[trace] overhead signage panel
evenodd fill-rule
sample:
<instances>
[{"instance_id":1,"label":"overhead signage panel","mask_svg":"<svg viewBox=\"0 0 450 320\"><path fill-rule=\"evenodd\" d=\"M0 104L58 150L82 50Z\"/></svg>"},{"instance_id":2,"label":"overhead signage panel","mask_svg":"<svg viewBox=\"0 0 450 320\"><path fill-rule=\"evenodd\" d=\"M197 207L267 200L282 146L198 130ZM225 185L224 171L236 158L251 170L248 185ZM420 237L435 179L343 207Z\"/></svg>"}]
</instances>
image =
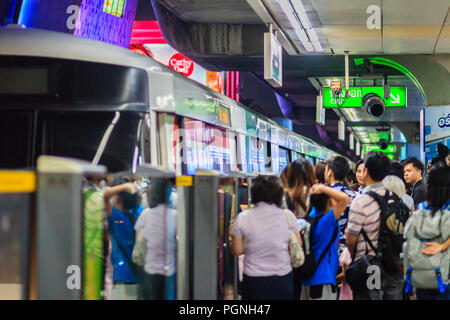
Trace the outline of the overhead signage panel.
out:
<instances>
[{"instance_id":1,"label":"overhead signage panel","mask_svg":"<svg viewBox=\"0 0 450 320\"><path fill-rule=\"evenodd\" d=\"M277 87L282 87L282 47L276 38L273 34L269 32L264 34L264 79L268 81L272 86Z\"/></svg>"},{"instance_id":2,"label":"overhead signage panel","mask_svg":"<svg viewBox=\"0 0 450 320\"><path fill-rule=\"evenodd\" d=\"M375 93L386 102L386 107L407 107L407 90L406 86L390 86L390 95L389 99L384 99L384 87L380 86L381 87L350 87L349 97L345 99L346 93L346 87L342 88L342 92L339 96L340 99L335 99L330 87L323 87L323 106L327 108L340 107L338 106L351 108L362 107L363 101L364 96L370 93Z\"/></svg>"},{"instance_id":3,"label":"overhead signage panel","mask_svg":"<svg viewBox=\"0 0 450 320\"><path fill-rule=\"evenodd\" d=\"M381 148L376 144L367 144L365 145L364 146L364 153L372 152L376 152L391 153L396 153L396 146L394 145L388 145L388 146L385 150L381 150Z\"/></svg>"}]
</instances>

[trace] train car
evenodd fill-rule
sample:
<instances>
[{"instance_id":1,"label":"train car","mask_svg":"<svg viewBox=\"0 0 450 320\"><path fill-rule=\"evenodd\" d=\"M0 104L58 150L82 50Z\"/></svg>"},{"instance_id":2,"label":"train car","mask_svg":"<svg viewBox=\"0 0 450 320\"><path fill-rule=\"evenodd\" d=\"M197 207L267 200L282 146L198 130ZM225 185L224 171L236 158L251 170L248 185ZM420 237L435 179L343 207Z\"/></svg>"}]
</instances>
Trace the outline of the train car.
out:
<instances>
[{"instance_id":1,"label":"train car","mask_svg":"<svg viewBox=\"0 0 450 320\"><path fill-rule=\"evenodd\" d=\"M281 127L273 121L220 94L205 87L160 64L152 59L122 48L100 42L49 31L17 28L1 28L0 36L0 136L14 138L1 140L0 168L34 168L39 155L53 155L78 158L107 166L109 172L130 171L134 172L139 165L149 164L174 171L178 174L194 174L198 168L226 172L238 170L245 172L266 172L279 173L289 162L301 157L307 157L313 164L319 159L325 159L338 154L300 135Z\"/></svg>"}]
</instances>

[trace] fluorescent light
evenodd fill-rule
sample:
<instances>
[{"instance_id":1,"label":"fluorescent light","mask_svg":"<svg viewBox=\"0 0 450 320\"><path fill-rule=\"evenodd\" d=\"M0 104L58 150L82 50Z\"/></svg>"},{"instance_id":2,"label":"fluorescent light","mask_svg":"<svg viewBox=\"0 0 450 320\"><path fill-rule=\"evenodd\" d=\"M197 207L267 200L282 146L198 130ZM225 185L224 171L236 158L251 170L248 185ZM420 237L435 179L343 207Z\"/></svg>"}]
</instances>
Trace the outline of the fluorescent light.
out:
<instances>
[{"instance_id":1,"label":"fluorescent light","mask_svg":"<svg viewBox=\"0 0 450 320\"><path fill-rule=\"evenodd\" d=\"M279 3L281 7L298 37L302 43L306 51L311 52L315 51L318 52L323 52L323 49L314 30L311 25L304 9L303 5L299 1L301 0L294 1L294 5L290 0L280 0Z\"/></svg>"},{"instance_id":2,"label":"fluorescent light","mask_svg":"<svg viewBox=\"0 0 450 320\"><path fill-rule=\"evenodd\" d=\"M308 17L306 13L306 11L301 1L302 0L298 0L294 1L289 1L293 7L300 19L302 24L305 29L309 29L312 28L311 24Z\"/></svg>"}]
</instances>

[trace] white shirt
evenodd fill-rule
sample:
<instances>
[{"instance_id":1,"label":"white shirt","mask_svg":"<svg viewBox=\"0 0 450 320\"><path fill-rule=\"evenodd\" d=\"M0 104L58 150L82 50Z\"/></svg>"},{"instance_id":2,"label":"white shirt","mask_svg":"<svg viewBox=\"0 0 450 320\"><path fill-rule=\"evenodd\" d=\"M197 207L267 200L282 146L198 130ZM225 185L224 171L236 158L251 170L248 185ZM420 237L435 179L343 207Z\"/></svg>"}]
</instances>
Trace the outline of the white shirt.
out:
<instances>
[{"instance_id":1,"label":"white shirt","mask_svg":"<svg viewBox=\"0 0 450 320\"><path fill-rule=\"evenodd\" d=\"M138 219L135 226L135 230L143 230L143 236L146 241L146 250L144 270L150 274L157 274L167 276L175 274L176 252L176 227L177 211L167 207L164 203L152 208L145 209Z\"/></svg>"}]
</instances>

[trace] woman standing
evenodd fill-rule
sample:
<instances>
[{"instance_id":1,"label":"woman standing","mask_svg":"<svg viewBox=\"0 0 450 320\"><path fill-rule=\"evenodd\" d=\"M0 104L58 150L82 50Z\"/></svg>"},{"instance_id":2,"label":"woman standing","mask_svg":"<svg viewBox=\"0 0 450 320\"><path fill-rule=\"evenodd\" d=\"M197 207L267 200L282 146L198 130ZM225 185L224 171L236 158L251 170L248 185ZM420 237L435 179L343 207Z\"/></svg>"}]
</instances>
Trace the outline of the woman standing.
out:
<instances>
[{"instance_id":1,"label":"woman standing","mask_svg":"<svg viewBox=\"0 0 450 320\"><path fill-rule=\"evenodd\" d=\"M306 215L309 190L315 182L316 178L313 165L305 159L298 159L291 163L287 168L285 177L286 183L286 202L287 206L299 219Z\"/></svg>"},{"instance_id":2,"label":"woman standing","mask_svg":"<svg viewBox=\"0 0 450 320\"><path fill-rule=\"evenodd\" d=\"M288 300L293 299L293 275L289 252L289 224L300 243L299 227L296 222L296 218L292 212L286 213L281 207L283 191L279 178L272 176L265 176L259 175L253 181L251 191L252 203L256 206L244 211L238 215L232 228L232 239L231 246L232 254L237 256L245 253L244 272L242 294L243 300Z\"/></svg>"},{"instance_id":3,"label":"woman standing","mask_svg":"<svg viewBox=\"0 0 450 320\"><path fill-rule=\"evenodd\" d=\"M416 287L416 296L418 300L450 300L450 281L448 272L450 258L450 168L444 164L439 164L432 167L429 173L428 182L426 193L426 202L419 204L419 208L409 219L405 226L404 265L406 271L407 285L407 289L411 284Z\"/></svg>"}]
</instances>

